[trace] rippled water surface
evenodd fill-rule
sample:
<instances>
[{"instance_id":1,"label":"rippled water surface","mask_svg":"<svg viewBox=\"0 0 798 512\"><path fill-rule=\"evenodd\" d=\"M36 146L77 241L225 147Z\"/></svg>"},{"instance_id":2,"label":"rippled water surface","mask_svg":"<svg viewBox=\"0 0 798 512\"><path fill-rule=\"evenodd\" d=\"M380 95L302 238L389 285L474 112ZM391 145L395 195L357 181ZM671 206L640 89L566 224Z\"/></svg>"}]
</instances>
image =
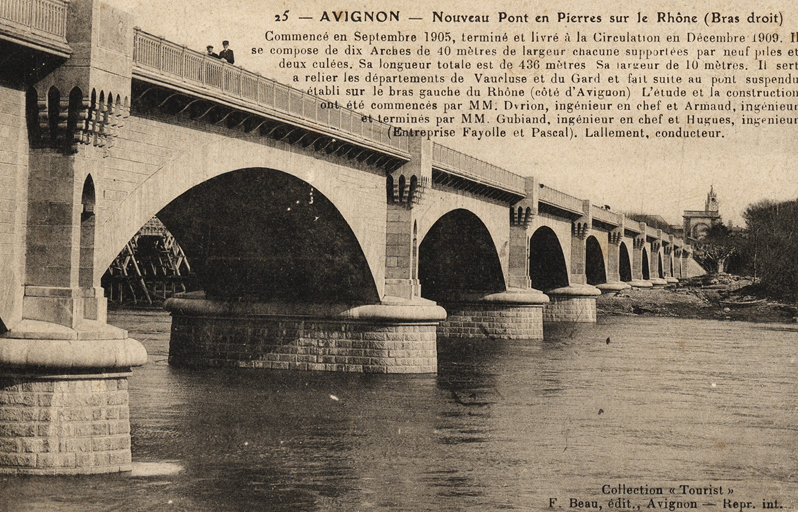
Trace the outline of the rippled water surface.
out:
<instances>
[{"instance_id":1,"label":"rippled water surface","mask_svg":"<svg viewBox=\"0 0 798 512\"><path fill-rule=\"evenodd\" d=\"M440 342L438 375L392 376L246 370L178 370L167 366L169 318L164 312L123 312L112 313L110 323L126 328L148 348L149 362L130 377L130 410L134 472L125 474L78 477L1 477L0 510L171 510L204 511L231 510L317 511L404 510L412 511L593 510L584 505L623 505L635 510L664 510L695 501L699 510L738 510L744 502L762 510L763 499L786 510L798 510L798 329L794 326L632 317L603 318L598 324L548 329L546 341L510 341ZM709 489L719 494L669 495L678 485ZM639 494L662 487L665 496ZM624 488L637 490L636 494L610 494Z\"/></svg>"}]
</instances>

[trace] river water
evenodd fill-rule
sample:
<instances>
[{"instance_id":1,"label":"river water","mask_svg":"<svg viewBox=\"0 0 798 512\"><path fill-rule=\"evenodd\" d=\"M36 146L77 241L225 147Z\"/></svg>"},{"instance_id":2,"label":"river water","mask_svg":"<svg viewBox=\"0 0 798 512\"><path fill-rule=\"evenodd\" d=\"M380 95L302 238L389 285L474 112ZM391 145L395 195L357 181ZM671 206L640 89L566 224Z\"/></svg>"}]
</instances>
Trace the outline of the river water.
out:
<instances>
[{"instance_id":1,"label":"river water","mask_svg":"<svg viewBox=\"0 0 798 512\"><path fill-rule=\"evenodd\" d=\"M798 510L798 330L796 326L634 317L601 318L597 324L547 329L545 341L439 342L439 374L406 376L207 369L174 369L167 364L170 317L163 312L122 311L111 314L110 322L126 329L148 349L149 362L130 377L130 412L134 471L128 474L72 477L0 477L0 510L41 511L138 510L203 511L236 510L301 511L475 511L616 510L677 510L690 505L709 511L762 509L763 500L785 511Z\"/></svg>"}]
</instances>

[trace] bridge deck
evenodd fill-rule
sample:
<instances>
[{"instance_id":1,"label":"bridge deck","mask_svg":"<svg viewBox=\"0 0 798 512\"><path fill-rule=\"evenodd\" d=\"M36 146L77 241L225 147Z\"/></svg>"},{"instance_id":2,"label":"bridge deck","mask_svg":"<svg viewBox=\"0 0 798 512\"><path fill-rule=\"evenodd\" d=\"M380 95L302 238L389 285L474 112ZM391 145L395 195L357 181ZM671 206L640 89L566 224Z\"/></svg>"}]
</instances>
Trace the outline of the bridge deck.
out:
<instances>
[{"instance_id":1,"label":"bridge deck","mask_svg":"<svg viewBox=\"0 0 798 512\"><path fill-rule=\"evenodd\" d=\"M434 143L433 147L432 164L433 168L463 179L503 192L506 197L513 197L516 201L525 197L525 178L492 164L444 146Z\"/></svg>"},{"instance_id":2,"label":"bridge deck","mask_svg":"<svg viewBox=\"0 0 798 512\"><path fill-rule=\"evenodd\" d=\"M405 160L409 158L409 140L405 137L391 137L391 125L372 120L364 121L364 115L349 109L332 106L331 102L282 84L262 76L136 29L134 39L134 78L230 104L248 111L337 138L351 141Z\"/></svg>"},{"instance_id":3,"label":"bridge deck","mask_svg":"<svg viewBox=\"0 0 798 512\"><path fill-rule=\"evenodd\" d=\"M543 203L573 214L584 215L584 204L583 200L547 186L541 185L540 189L539 202Z\"/></svg>"},{"instance_id":4,"label":"bridge deck","mask_svg":"<svg viewBox=\"0 0 798 512\"><path fill-rule=\"evenodd\" d=\"M72 51L67 43L66 36L68 1L64 0L0 0L0 38L21 45L64 57L71 55Z\"/></svg>"}]
</instances>

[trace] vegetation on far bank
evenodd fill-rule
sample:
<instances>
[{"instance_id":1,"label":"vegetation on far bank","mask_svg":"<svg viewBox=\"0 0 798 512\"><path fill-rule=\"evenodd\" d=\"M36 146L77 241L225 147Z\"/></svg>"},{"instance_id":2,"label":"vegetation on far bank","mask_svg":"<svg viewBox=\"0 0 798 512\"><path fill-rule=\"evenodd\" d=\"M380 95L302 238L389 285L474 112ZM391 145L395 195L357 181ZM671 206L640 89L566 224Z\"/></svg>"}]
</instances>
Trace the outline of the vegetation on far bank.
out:
<instances>
[{"instance_id":1,"label":"vegetation on far bank","mask_svg":"<svg viewBox=\"0 0 798 512\"><path fill-rule=\"evenodd\" d=\"M598 298L597 308L603 314L675 316L687 318L704 318L769 322L798 322L798 200L777 202L763 201L748 206L743 215L746 222L746 228L735 229L719 224L712 227L705 238L694 244L694 257L709 274L680 282L667 288L634 289L621 292L614 296L605 295Z\"/></svg>"},{"instance_id":2,"label":"vegetation on far bank","mask_svg":"<svg viewBox=\"0 0 798 512\"><path fill-rule=\"evenodd\" d=\"M744 229L731 229L722 225L712 226L706 238L695 244L695 259L709 272L727 272L734 275L749 277L754 285L751 290L756 295L789 302L798 302L798 200L777 202L763 201L748 206L743 214L746 224Z\"/></svg>"}]
</instances>

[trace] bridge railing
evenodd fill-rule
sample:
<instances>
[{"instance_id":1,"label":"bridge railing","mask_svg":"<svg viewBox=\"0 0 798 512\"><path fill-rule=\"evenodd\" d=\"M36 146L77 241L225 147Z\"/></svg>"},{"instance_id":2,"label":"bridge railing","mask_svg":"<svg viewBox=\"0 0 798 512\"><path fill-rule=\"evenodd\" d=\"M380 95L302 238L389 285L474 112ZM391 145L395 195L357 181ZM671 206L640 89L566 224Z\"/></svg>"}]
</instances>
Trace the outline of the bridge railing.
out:
<instances>
[{"instance_id":1,"label":"bridge railing","mask_svg":"<svg viewBox=\"0 0 798 512\"><path fill-rule=\"evenodd\" d=\"M525 195L525 178L492 164L433 142L433 153L432 157L433 167L437 167L450 173L481 183L522 195Z\"/></svg>"},{"instance_id":2,"label":"bridge railing","mask_svg":"<svg viewBox=\"0 0 798 512\"><path fill-rule=\"evenodd\" d=\"M557 206L576 213L583 212L583 200L552 188L542 185L541 186L539 197L539 201L552 205Z\"/></svg>"},{"instance_id":3,"label":"bridge railing","mask_svg":"<svg viewBox=\"0 0 798 512\"><path fill-rule=\"evenodd\" d=\"M0 22L28 29L34 32L49 36L54 36L65 43L68 4L68 0L0 0Z\"/></svg>"},{"instance_id":4,"label":"bridge railing","mask_svg":"<svg viewBox=\"0 0 798 512\"><path fill-rule=\"evenodd\" d=\"M591 211L593 219L615 226L619 226L621 223L622 215L611 211L605 208L599 206L593 205Z\"/></svg>"},{"instance_id":5,"label":"bridge railing","mask_svg":"<svg viewBox=\"0 0 798 512\"><path fill-rule=\"evenodd\" d=\"M164 77L197 87L206 88L215 93L220 93L272 111L324 128L330 128L407 153L410 149L407 137L390 137L391 126L375 120L363 121L363 115L350 109L330 106L330 102L251 72L137 29L134 38L134 65L154 70Z\"/></svg>"}]
</instances>

